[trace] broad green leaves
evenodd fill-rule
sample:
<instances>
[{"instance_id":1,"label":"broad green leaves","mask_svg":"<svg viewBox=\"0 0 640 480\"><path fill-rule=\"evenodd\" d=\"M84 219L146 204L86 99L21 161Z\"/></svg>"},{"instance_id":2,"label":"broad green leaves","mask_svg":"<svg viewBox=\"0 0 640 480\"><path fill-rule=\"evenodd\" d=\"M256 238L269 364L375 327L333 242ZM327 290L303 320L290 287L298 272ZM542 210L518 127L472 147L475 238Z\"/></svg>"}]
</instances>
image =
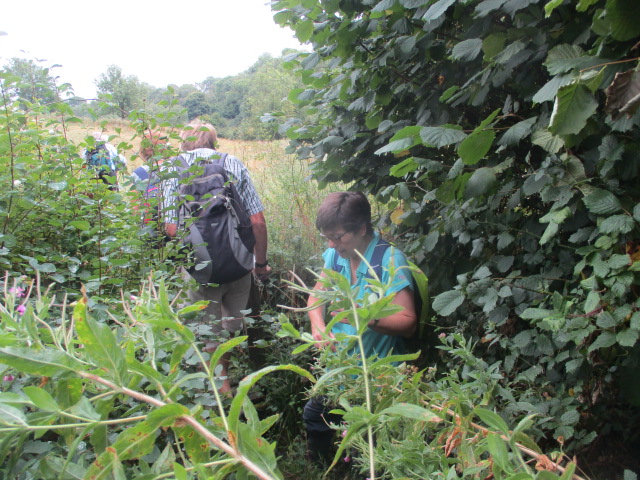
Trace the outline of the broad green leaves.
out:
<instances>
[{"instance_id":1,"label":"broad green leaves","mask_svg":"<svg viewBox=\"0 0 640 480\"><path fill-rule=\"evenodd\" d=\"M587 121L596 111L598 104L590 90L586 86L579 84L572 84L559 89L554 105L549 128L550 132L557 135L563 135L578 134L585 126Z\"/></svg>"},{"instance_id":2,"label":"broad green leaves","mask_svg":"<svg viewBox=\"0 0 640 480\"><path fill-rule=\"evenodd\" d=\"M405 0L394 2L376 2L356 12L350 2L314 3L317 9L310 15L291 9L294 18L322 22L325 32L314 31L310 40L327 61L331 81L316 90L308 103L319 116L308 139L296 136L294 146L305 159L312 154L317 178L353 181L355 187L377 195L386 209L379 224L385 233L405 241L406 249L429 271L434 310L440 326L467 334L488 357L501 362L507 374L494 401L505 406L537 397L543 384L567 393L571 382L595 385L587 376L595 355L619 348L622 356L604 354L619 369L624 355L636 356L638 330L619 309L634 304L639 267L638 153L639 144L636 58L628 54L638 29L632 13L633 0L581 0L574 2L544 2L489 0L462 2ZM577 449L593 439L581 421L573 424L579 394L563 396L545 426ZM530 386L516 392L509 390L510 378ZM376 92L373 102L365 102L370 91ZM494 438L492 449L498 452L500 442ZM613 317L597 317L604 309ZM496 26L495 18L507 22Z\"/></svg>"},{"instance_id":3,"label":"broad green leaves","mask_svg":"<svg viewBox=\"0 0 640 480\"><path fill-rule=\"evenodd\" d=\"M74 319L79 341L87 350L89 357L95 362L95 366L106 374L107 378L113 379L119 385L126 385L128 376L124 356L121 348L116 341L115 337L107 325L98 323L87 315L86 306L86 298L82 298L78 302L74 310Z\"/></svg>"},{"instance_id":4,"label":"broad green leaves","mask_svg":"<svg viewBox=\"0 0 640 480\"><path fill-rule=\"evenodd\" d=\"M471 39L465 40L459 43L453 48L452 53L452 57L457 60L469 61L473 60L480 54L483 44L482 39L476 38L478 39Z\"/></svg>"},{"instance_id":5,"label":"broad green leaves","mask_svg":"<svg viewBox=\"0 0 640 480\"><path fill-rule=\"evenodd\" d=\"M637 11L637 4L631 0L607 0L606 5L606 17L610 24L612 37L619 41L625 41L630 40L640 35L640 26L635 18Z\"/></svg>"},{"instance_id":6,"label":"broad green leaves","mask_svg":"<svg viewBox=\"0 0 640 480\"><path fill-rule=\"evenodd\" d=\"M467 165L473 165L479 162L489 151L495 138L495 132L488 130L482 130L484 131L475 132L467 137L460 145L458 149L458 153Z\"/></svg>"}]
</instances>

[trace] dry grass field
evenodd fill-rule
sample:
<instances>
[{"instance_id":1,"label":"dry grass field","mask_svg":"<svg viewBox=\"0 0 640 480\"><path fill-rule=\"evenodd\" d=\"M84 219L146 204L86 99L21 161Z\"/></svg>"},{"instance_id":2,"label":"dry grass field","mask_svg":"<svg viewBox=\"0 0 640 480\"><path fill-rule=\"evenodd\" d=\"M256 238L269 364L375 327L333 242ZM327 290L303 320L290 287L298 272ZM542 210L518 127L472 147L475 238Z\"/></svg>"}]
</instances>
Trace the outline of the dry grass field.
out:
<instances>
[{"instance_id":1,"label":"dry grass field","mask_svg":"<svg viewBox=\"0 0 640 480\"><path fill-rule=\"evenodd\" d=\"M241 141L219 138L219 150L237 156L248 167L253 182L263 202L269 229L269 256L272 264L296 271L301 274L309 264L309 259L321 251L323 246L315 228L314 219L320 201L328 192L318 190L317 183L308 179L310 173L307 164L292 155L284 154L287 141ZM98 130L113 137L111 143L117 146L125 144L131 147L119 150L128 159L128 168L131 173L143 161L137 157L140 147L140 138L135 138L135 132L126 121L114 121L106 124L103 131L99 123L71 124L67 132L68 138L74 143L81 143L85 137ZM329 189L341 189L345 186L339 185Z\"/></svg>"},{"instance_id":2,"label":"dry grass field","mask_svg":"<svg viewBox=\"0 0 640 480\"><path fill-rule=\"evenodd\" d=\"M118 149L128 160L129 171L132 171L141 164L141 158L133 158L138 155L140 147L140 138L135 136L135 132L127 121L114 120L107 123L103 129L100 123L87 121L81 124L75 123L67 125L67 137L75 143L81 143L86 136L90 136L94 132L99 131L110 136L115 136L110 142L116 146L123 142L132 146L127 150ZM219 150L240 158L251 171L256 173L264 170L268 159L274 155L283 157L285 142L257 141L242 141L219 138Z\"/></svg>"}]
</instances>

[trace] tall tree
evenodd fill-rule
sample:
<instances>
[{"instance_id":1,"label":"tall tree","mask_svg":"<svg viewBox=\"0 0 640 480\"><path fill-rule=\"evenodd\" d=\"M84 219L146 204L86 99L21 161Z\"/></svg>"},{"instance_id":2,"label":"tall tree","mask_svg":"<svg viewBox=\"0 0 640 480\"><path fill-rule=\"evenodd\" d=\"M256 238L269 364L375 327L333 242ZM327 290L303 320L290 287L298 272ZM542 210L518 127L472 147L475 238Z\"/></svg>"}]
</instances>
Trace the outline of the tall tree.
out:
<instances>
[{"instance_id":1,"label":"tall tree","mask_svg":"<svg viewBox=\"0 0 640 480\"><path fill-rule=\"evenodd\" d=\"M15 83L14 92L19 98L32 103L39 102L43 104L50 103L57 99L55 78L50 74L50 69L36 64L33 60L15 57L10 59L4 67L6 72L19 78L19 82Z\"/></svg>"},{"instance_id":2,"label":"tall tree","mask_svg":"<svg viewBox=\"0 0 640 480\"><path fill-rule=\"evenodd\" d=\"M188 119L191 120L209 113L210 108L206 101L205 94L201 92L194 92L189 94L184 101L184 104L187 109L188 115Z\"/></svg>"},{"instance_id":3,"label":"tall tree","mask_svg":"<svg viewBox=\"0 0 640 480\"><path fill-rule=\"evenodd\" d=\"M133 109L141 106L144 99L149 88L144 84L139 81L137 77L132 75L126 76L123 73L121 68L115 65L110 65L105 73L101 74L96 81L96 85L101 98L106 100L113 105L112 110L121 118L126 118Z\"/></svg>"}]
</instances>

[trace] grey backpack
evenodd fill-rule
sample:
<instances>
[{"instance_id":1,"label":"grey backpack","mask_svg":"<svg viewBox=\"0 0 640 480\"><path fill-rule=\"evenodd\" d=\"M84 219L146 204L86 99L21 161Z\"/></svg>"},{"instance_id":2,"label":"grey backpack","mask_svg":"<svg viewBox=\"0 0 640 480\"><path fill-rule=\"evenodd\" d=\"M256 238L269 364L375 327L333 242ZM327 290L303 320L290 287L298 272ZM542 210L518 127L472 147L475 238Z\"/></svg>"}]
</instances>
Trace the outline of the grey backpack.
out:
<instances>
[{"instance_id":1,"label":"grey backpack","mask_svg":"<svg viewBox=\"0 0 640 480\"><path fill-rule=\"evenodd\" d=\"M193 265L188 268L189 274L201 284L224 284L237 280L253 270L255 238L249 216L233 183L229 179L224 168L224 162L227 155L223 153L216 160L215 156L194 163L202 168L202 173L192 173L188 164L182 156L178 157L182 163L180 192L181 204L181 218L185 219L188 232L183 241L193 261Z\"/></svg>"}]
</instances>

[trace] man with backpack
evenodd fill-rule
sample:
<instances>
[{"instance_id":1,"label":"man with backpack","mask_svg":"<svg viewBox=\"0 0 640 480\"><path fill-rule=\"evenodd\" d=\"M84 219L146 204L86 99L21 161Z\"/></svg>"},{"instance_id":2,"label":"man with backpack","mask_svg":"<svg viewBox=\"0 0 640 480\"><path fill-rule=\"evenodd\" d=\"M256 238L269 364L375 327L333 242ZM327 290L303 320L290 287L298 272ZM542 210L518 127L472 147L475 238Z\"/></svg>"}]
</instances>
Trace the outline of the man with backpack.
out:
<instances>
[{"instance_id":1,"label":"man with backpack","mask_svg":"<svg viewBox=\"0 0 640 480\"><path fill-rule=\"evenodd\" d=\"M264 208L244 164L236 157L216 151L217 133L212 125L194 120L179 134L183 141L180 155L170 160L168 179L162 182L162 196L164 200L165 230L170 237L180 236L183 243L192 254L192 264L187 271L199 286L186 292L191 302L204 300L210 302L205 310L205 320L211 323L213 333L236 332L244 327L242 310L246 309L252 282L252 272L263 279L271 272L267 258L267 226L263 212ZM231 388L227 376L228 358L222 357L220 375L224 379L220 392L228 392ZM205 351L214 351L218 344L211 341L205 345Z\"/></svg>"}]
</instances>

